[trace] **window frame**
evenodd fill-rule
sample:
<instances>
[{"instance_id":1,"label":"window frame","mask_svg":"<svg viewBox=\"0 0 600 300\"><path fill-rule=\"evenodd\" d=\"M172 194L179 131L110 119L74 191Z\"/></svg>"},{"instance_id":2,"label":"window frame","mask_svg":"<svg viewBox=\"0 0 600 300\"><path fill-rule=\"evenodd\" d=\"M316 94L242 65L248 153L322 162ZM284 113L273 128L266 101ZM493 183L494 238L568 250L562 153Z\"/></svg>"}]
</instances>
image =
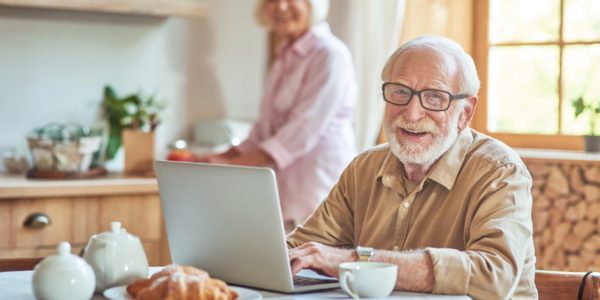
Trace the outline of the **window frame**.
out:
<instances>
[{"instance_id":1,"label":"window frame","mask_svg":"<svg viewBox=\"0 0 600 300\"><path fill-rule=\"evenodd\" d=\"M473 38L473 57L477 66L480 80L481 86L478 96L478 104L471 125L474 129L499 139L512 147L525 148L536 148L570 150L576 150L580 151L584 149L584 138L580 135L573 135L557 134L553 135L533 134L525 134L494 132L490 132L487 127L488 117L488 61L489 49L491 45L489 42L489 12L490 0L475 0L473 10L474 15ZM574 44L597 44L597 42L564 42L562 32L563 27L564 5L564 0L560 0L560 11L561 17L559 27L559 39L557 43L550 43L546 42L538 43L502 43L498 45L559 45L559 61L560 67L558 91L559 97L559 117L558 124L560 130L562 119L562 109L560 106L563 100L562 84L563 68L563 51L565 45Z\"/></svg>"}]
</instances>

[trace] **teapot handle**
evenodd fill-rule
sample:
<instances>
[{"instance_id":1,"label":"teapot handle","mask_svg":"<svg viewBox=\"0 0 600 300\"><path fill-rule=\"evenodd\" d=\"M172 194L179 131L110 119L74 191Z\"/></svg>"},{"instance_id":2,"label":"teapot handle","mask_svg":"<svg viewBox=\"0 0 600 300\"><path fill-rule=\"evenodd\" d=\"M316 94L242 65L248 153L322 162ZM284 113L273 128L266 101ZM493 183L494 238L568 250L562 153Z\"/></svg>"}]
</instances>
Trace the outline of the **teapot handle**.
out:
<instances>
[{"instance_id":1,"label":"teapot handle","mask_svg":"<svg viewBox=\"0 0 600 300\"><path fill-rule=\"evenodd\" d=\"M114 279L115 277L113 266L115 263L116 252L116 248L117 244L114 242L110 241L106 243L104 265L105 263L105 277L106 287L110 287L115 285Z\"/></svg>"}]
</instances>

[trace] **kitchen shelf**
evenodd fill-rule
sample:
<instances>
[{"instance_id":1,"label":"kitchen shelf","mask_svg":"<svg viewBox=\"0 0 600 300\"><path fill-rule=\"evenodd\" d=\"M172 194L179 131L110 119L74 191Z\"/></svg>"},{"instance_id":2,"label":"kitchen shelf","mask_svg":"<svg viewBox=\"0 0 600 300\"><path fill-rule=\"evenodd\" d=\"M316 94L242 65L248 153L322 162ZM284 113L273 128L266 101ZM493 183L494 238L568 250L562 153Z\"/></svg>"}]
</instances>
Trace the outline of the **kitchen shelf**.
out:
<instances>
[{"instance_id":1,"label":"kitchen shelf","mask_svg":"<svg viewBox=\"0 0 600 300\"><path fill-rule=\"evenodd\" d=\"M193 18L204 16L206 12L206 3L202 0L0 0L0 6L11 7L35 8L82 11L93 12L146 15L155 16L172 16Z\"/></svg>"}]
</instances>

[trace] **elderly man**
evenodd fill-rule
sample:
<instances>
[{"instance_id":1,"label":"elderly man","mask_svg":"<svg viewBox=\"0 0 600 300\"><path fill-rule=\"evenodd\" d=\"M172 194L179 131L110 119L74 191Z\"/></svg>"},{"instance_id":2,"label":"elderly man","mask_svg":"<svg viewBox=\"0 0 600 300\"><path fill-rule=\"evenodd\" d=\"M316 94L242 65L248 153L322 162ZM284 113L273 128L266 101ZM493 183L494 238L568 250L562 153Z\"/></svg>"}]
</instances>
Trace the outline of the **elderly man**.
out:
<instances>
[{"instance_id":1,"label":"elderly man","mask_svg":"<svg viewBox=\"0 0 600 300\"><path fill-rule=\"evenodd\" d=\"M327 198L304 224L291 233L288 239L292 269L295 273L304 267L337 277L339 262L365 260L398 264L397 288L402 290L448 294L465 294L477 299L538 298L534 282L535 258L532 237L531 206L531 177L517 154L504 144L469 128L477 100L479 82L473 60L457 43L442 37L427 36L412 40L402 46L390 57L383 70L383 98L387 102L384 123L388 144L378 146L361 154L348 166Z\"/></svg>"}]
</instances>

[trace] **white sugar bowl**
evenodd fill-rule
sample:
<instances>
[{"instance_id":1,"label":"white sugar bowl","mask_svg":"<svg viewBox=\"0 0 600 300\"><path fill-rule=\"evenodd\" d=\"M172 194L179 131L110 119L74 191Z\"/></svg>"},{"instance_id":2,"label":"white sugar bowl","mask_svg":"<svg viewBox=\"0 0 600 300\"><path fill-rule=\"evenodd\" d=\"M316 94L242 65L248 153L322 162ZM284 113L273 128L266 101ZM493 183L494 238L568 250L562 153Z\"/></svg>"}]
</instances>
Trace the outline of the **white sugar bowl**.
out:
<instances>
[{"instance_id":1,"label":"white sugar bowl","mask_svg":"<svg viewBox=\"0 0 600 300\"><path fill-rule=\"evenodd\" d=\"M40 300L67 299L90 299L93 295L95 284L95 275L93 269L81 258L70 253L71 247L68 242L61 242L57 247L58 254L49 256L36 265L34 269L33 280L33 290L36 298Z\"/></svg>"}]
</instances>

